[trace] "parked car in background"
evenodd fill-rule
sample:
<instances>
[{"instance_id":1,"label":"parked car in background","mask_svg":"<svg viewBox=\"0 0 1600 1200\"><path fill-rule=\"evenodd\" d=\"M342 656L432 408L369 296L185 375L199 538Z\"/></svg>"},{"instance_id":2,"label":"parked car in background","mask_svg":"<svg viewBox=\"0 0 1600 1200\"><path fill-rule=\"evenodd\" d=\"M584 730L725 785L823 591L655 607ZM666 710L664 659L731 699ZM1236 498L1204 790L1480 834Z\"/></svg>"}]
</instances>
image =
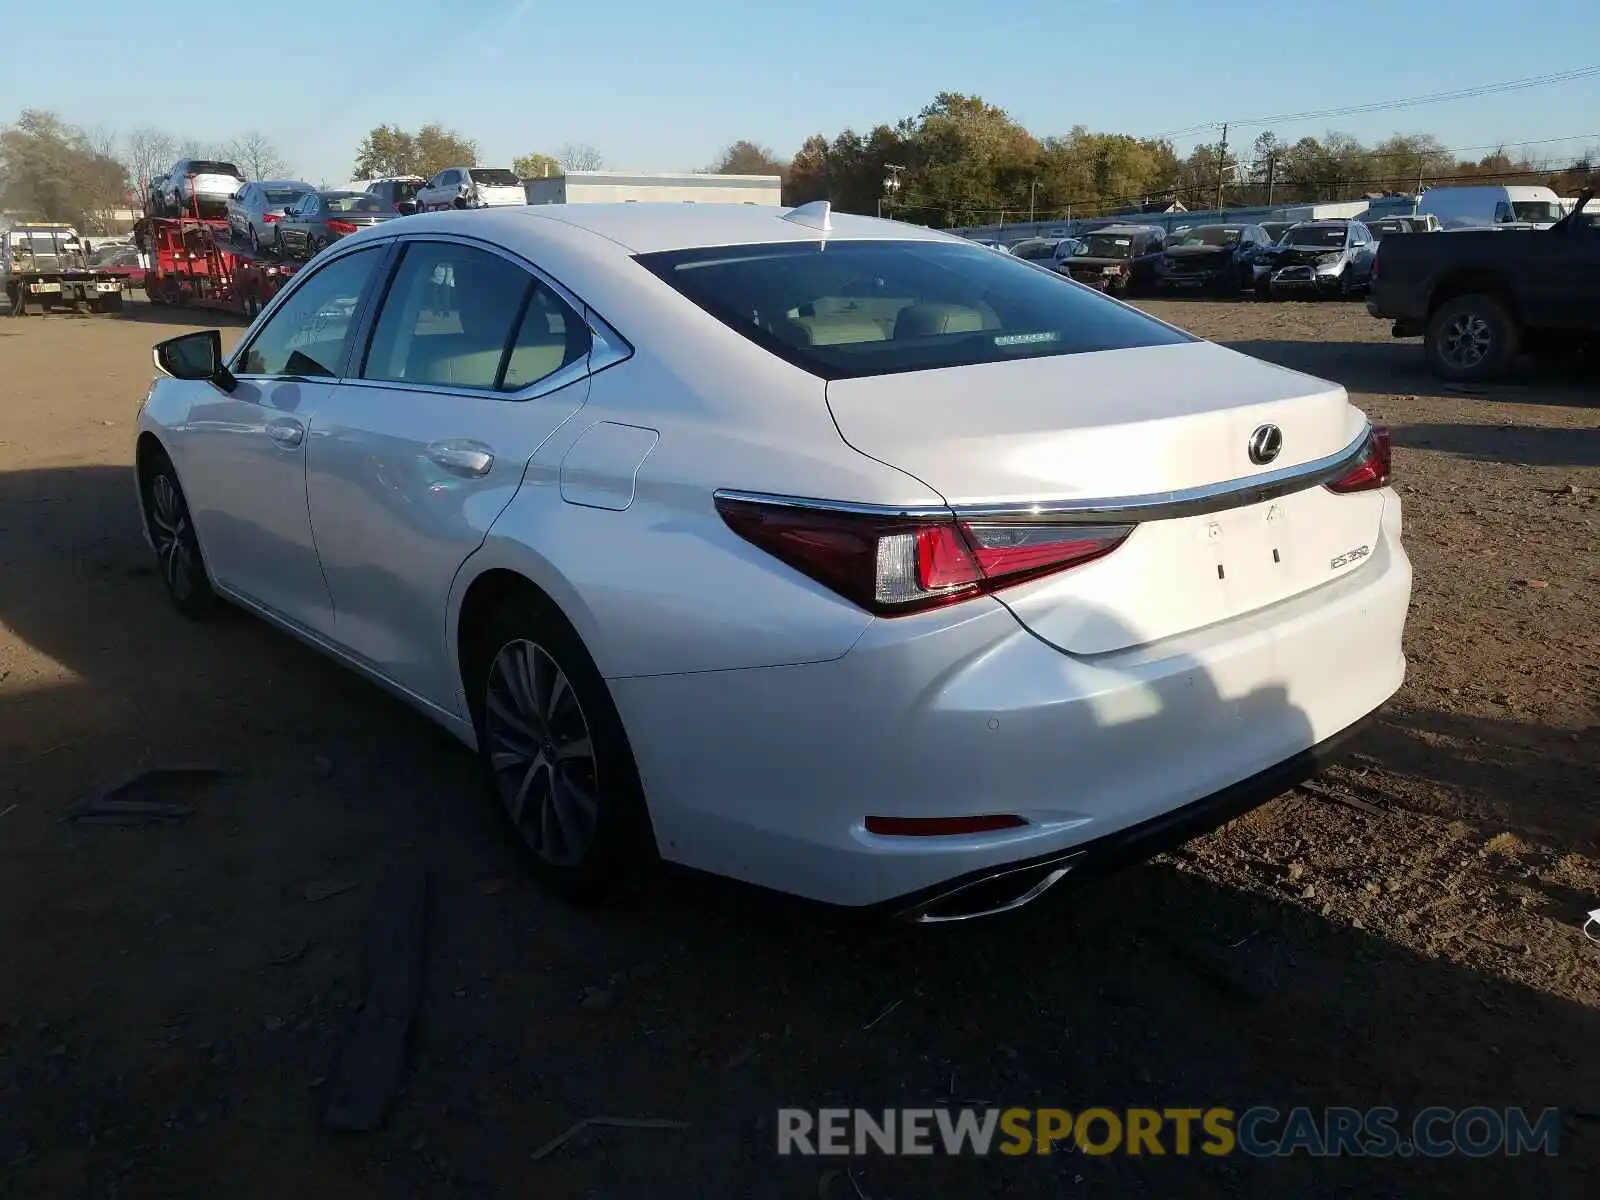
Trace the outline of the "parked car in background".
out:
<instances>
[{"instance_id":1,"label":"parked car in background","mask_svg":"<svg viewBox=\"0 0 1600 1200\"><path fill-rule=\"evenodd\" d=\"M227 217L229 199L245 184L242 173L233 163L219 160L197 159L180 159L163 177L155 197L160 210L156 215L169 216L196 216L208 219Z\"/></svg>"},{"instance_id":2,"label":"parked car in background","mask_svg":"<svg viewBox=\"0 0 1600 1200\"><path fill-rule=\"evenodd\" d=\"M1155 226L1124 224L1112 224L1078 237L1068 257L1062 257L1058 246L1057 269L1079 282L1119 295L1147 289L1154 283L1157 262L1161 256L1165 231Z\"/></svg>"},{"instance_id":3,"label":"parked car in background","mask_svg":"<svg viewBox=\"0 0 1600 1200\"><path fill-rule=\"evenodd\" d=\"M1600 230L1585 218L1591 194L1584 194L1575 210L1551 228L1506 236L1489 229L1456 231L1444 237L1400 237L1384 242L1366 306L1371 315L1391 320L1395 337L1423 336L1428 366L1437 377L1456 382L1476 382L1502 373L1522 350L1553 359L1576 349L1600 353Z\"/></svg>"},{"instance_id":4,"label":"parked car in background","mask_svg":"<svg viewBox=\"0 0 1600 1200\"><path fill-rule=\"evenodd\" d=\"M1010 246L1010 253L1014 256L1028 261L1045 262L1052 260L1061 238L1027 238Z\"/></svg>"},{"instance_id":5,"label":"parked car in background","mask_svg":"<svg viewBox=\"0 0 1600 1200\"><path fill-rule=\"evenodd\" d=\"M1442 228L1437 216L1430 214L1399 215L1368 219L1362 222L1371 234L1375 242L1381 242L1386 235L1392 233L1431 232L1439 232Z\"/></svg>"},{"instance_id":6,"label":"parked car in background","mask_svg":"<svg viewBox=\"0 0 1600 1200\"><path fill-rule=\"evenodd\" d=\"M521 180L510 170L474 166L448 168L439 172L417 191L415 198L419 211L440 211L455 208L480 208L527 204L527 195Z\"/></svg>"},{"instance_id":7,"label":"parked car in background","mask_svg":"<svg viewBox=\"0 0 1600 1200\"><path fill-rule=\"evenodd\" d=\"M428 181L420 176L400 176L375 180L367 186L366 191L399 214L410 215L418 211L417 193Z\"/></svg>"},{"instance_id":8,"label":"parked car in background","mask_svg":"<svg viewBox=\"0 0 1600 1200\"><path fill-rule=\"evenodd\" d=\"M254 251L261 251L264 245L276 245L276 234L273 228L283 217L286 210L306 195L316 190L310 183L298 180L251 181L243 185L227 203L228 232L230 239L246 241Z\"/></svg>"},{"instance_id":9,"label":"parked car in background","mask_svg":"<svg viewBox=\"0 0 1600 1200\"><path fill-rule=\"evenodd\" d=\"M1297 223L1285 232L1277 245L1262 255L1257 295L1266 300L1288 293L1308 293L1322 296L1347 295L1366 287L1369 283L1376 244L1362 223L1353 220L1331 219Z\"/></svg>"},{"instance_id":10,"label":"parked car in background","mask_svg":"<svg viewBox=\"0 0 1600 1200\"><path fill-rule=\"evenodd\" d=\"M1344 388L1209 343L1024 263L932 230L832 212L823 201L788 212L746 205L595 205L411 216L333 246L293 279L224 360L216 329L164 341L133 446L141 520L170 599L190 616L226 596L377 682L478 751L487 789L542 881L582 897L623 889L659 858L815 899L932 923L1009 910L1099 866L1143 857L1252 808L1313 774L1404 681L1402 637L1411 587L1386 433L1351 404Z\"/></svg>"},{"instance_id":11,"label":"parked car in background","mask_svg":"<svg viewBox=\"0 0 1600 1200\"><path fill-rule=\"evenodd\" d=\"M342 191L314 192L303 196L286 210L285 214L276 224L276 249L285 256L309 258L334 241L401 215L381 204L377 198L364 192Z\"/></svg>"},{"instance_id":12,"label":"parked car in background","mask_svg":"<svg viewBox=\"0 0 1600 1200\"><path fill-rule=\"evenodd\" d=\"M1419 214L1433 214L1445 230L1476 228L1530 229L1550 227L1564 215L1560 199L1551 188L1542 186L1448 186L1427 188L1418 199L1416 210Z\"/></svg>"},{"instance_id":13,"label":"parked car in background","mask_svg":"<svg viewBox=\"0 0 1600 1200\"><path fill-rule=\"evenodd\" d=\"M1155 282L1158 290L1197 290L1231 295L1254 288L1259 266L1273 241L1260 226L1248 224L1218 224L1195 227L1166 240L1165 247L1157 265Z\"/></svg>"}]
</instances>

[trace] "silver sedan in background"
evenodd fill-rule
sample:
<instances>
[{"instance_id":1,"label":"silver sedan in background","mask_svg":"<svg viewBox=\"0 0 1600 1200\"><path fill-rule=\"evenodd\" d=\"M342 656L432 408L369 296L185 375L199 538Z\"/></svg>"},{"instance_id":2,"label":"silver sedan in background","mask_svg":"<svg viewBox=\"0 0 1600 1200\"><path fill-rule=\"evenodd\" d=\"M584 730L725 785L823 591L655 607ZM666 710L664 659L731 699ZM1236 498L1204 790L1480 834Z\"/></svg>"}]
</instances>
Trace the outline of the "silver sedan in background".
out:
<instances>
[{"instance_id":1,"label":"silver sedan in background","mask_svg":"<svg viewBox=\"0 0 1600 1200\"><path fill-rule=\"evenodd\" d=\"M246 241L258 253L264 244L271 246L276 244L277 231L268 229L284 218L285 210L305 195L316 190L310 183L297 180L271 180L246 183L228 199L227 216L230 239Z\"/></svg>"}]
</instances>

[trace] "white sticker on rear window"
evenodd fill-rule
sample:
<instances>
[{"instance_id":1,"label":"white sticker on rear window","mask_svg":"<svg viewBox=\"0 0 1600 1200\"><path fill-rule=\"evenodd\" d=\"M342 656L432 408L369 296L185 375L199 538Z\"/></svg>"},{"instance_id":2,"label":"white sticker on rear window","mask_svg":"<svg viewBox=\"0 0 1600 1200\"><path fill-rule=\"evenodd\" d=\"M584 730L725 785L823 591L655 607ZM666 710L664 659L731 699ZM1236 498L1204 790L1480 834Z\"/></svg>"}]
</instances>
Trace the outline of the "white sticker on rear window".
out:
<instances>
[{"instance_id":1,"label":"white sticker on rear window","mask_svg":"<svg viewBox=\"0 0 1600 1200\"><path fill-rule=\"evenodd\" d=\"M1057 341L1059 337L1058 333L1051 331L996 336L993 340L993 344L997 346L1007 346L1046 343Z\"/></svg>"},{"instance_id":2,"label":"white sticker on rear window","mask_svg":"<svg viewBox=\"0 0 1600 1200\"><path fill-rule=\"evenodd\" d=\"M1114 240L1114 244L1120 246L1126 246L1131 244L1130 239L1119 238Z\"/></svg>"}]
</instances>

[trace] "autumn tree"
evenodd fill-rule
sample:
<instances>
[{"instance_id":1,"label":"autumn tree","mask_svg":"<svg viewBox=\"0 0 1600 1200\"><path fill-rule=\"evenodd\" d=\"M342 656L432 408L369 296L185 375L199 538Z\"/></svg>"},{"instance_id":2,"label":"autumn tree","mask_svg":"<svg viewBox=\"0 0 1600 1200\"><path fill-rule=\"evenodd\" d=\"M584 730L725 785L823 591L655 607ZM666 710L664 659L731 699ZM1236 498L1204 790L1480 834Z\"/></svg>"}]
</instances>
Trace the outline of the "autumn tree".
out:
<instances>
[{"instance_id":1,"label":"autumn tree","mask_svg":"<svg viewBox=\"0 0 1600 1200\"><path fill-rule=\"evenodd\" d=\"M739 175L786 176L789 166L779 161L773 151L765 145L748 140L738 140L725 147L714 163L706 168L706 173Z\"/></svg>"},{"instance_id":2,"label":"autumn tree","mask_svg":"<svg viewBox=\"0 0 1600 1200\"><path fill-rule=\"evenodd\" d=\"M519 177L525 180L561 176L563 172L560 162L553 156L541 153L534 153L513 158L511 170Z\"/></svg>"},{"instance_id":3,"label":"autumn tree","mask_svg":"<svg viewBox=\"0 0 1600 1200\"><path fill-rule=\"evenodd\" d=\"M24 110L15 124L0 130L0 207L45 220L68 221L90 232L102 231L113 212L125 205L128 186L127 171L121 162L97 149L83 129L67 124L54 114L40 110Z\"/></svg>"},{"instance_id":4,"label":"autumn tree","mask_svg":"<svg viewBox=\"0 0 1600 1200\"><path fill-rule=\"evenodd\" d=\"M449 167L477 165L477 143L436 123L429 123L413 134L397 126L381 125L370 131L359 144L352 177L359 179L405 175L431 176Z\"/></svg>"}]
</instances>

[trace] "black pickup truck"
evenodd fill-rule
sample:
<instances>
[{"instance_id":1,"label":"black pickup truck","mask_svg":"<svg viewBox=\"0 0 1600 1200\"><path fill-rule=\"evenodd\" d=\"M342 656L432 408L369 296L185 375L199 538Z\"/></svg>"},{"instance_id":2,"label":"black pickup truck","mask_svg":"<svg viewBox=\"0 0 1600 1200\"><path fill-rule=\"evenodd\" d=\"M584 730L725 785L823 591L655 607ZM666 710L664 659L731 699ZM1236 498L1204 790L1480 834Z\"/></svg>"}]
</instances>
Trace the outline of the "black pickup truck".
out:
<instances>
[{"instance_id":1,"label":"black pickup truck","mask_svg":"<svg viewBox=\"0 0 1600 1200\"><path fill-rule=\"evenodd\" d=\"M1392 320L1394 337L1422 336L1429 367L1437 377L1456 382L1475 382L1501 373L1522 350L1541 356L1560 356L1572 350L1600 350L1600 227L1587 209L1593 190L1585 190L1575 210L1546 230L1464 231L1392 234L1384 238L1374 264L1367 309L1373 316Z\"/></svg>"}]
</instances>

